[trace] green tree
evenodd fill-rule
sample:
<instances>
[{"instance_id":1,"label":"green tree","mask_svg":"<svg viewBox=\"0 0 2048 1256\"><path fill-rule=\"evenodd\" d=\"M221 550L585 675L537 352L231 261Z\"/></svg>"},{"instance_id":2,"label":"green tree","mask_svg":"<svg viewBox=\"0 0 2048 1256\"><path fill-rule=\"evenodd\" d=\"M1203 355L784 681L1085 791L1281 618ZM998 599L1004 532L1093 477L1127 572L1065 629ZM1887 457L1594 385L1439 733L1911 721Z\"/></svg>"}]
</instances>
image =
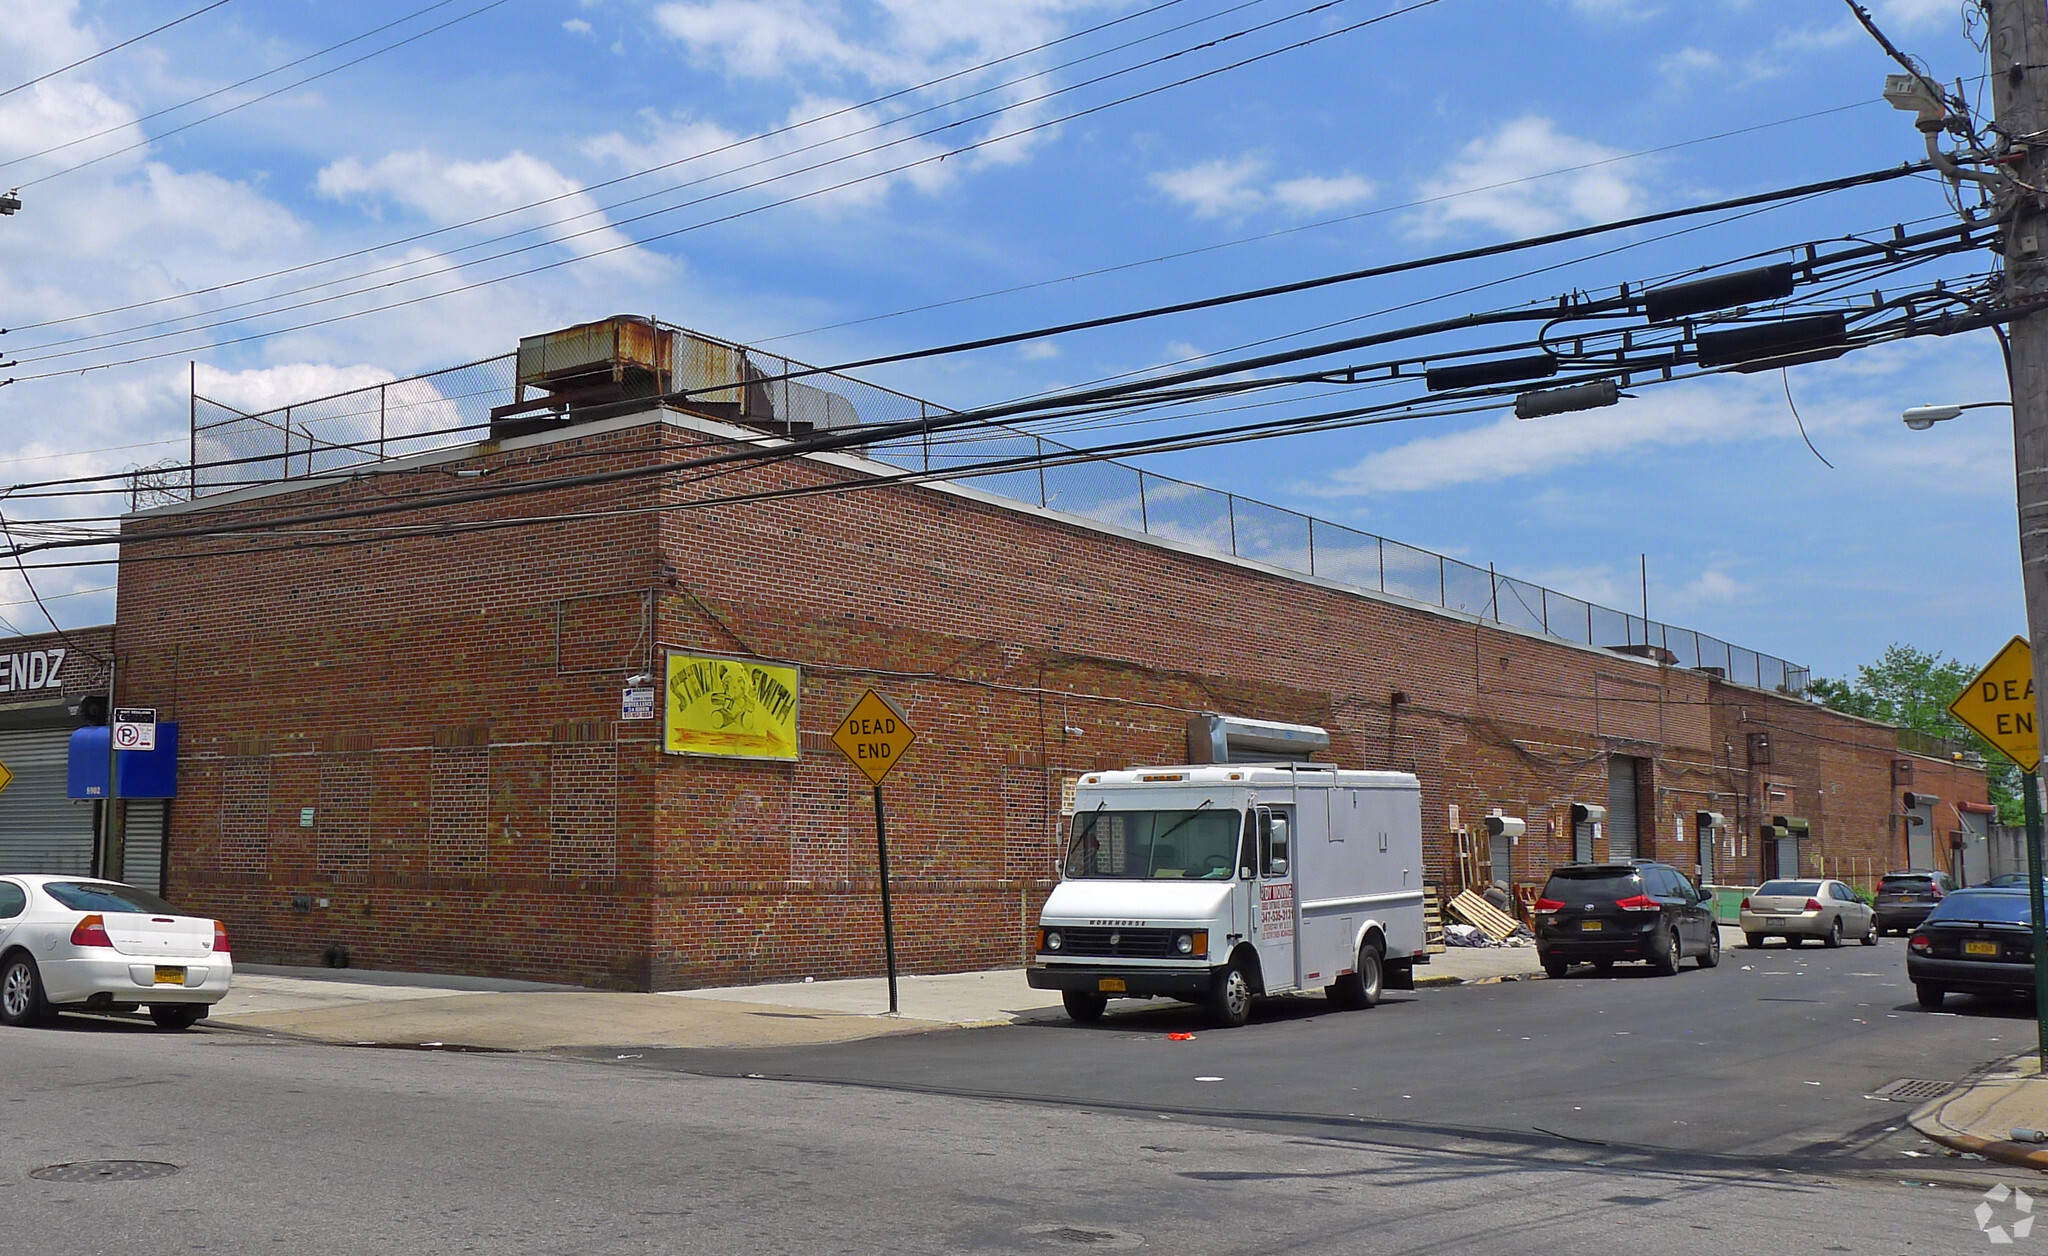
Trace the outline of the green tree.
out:
<instances>
[{"instance_id":1,"label":"green tree","mask_svg":"<svg viewBox=\"0 0 2048 1256\"><path fill-rule=\"evenodd\" d=\"M2023 822L2019 767L1950 715L1947 707L1981 668L1903 644L1892 644L1876 663L1859 666L1854 677L1845 679L1813 678L1808 695L1831 709L1908 728L1954 741L1984 756L1991 802L1997 807L1999 823L2015 825Z\"/></svg>"}]
</instances>

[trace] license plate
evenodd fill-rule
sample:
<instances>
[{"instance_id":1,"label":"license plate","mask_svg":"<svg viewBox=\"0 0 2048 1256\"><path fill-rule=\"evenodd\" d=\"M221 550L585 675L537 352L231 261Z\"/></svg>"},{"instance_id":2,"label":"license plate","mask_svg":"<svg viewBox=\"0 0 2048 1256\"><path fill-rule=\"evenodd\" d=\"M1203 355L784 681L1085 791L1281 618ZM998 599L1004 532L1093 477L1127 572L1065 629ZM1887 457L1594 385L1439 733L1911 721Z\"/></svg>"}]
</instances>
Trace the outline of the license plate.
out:
<instances>
[{"instance_id":1,"label":"license plate","mask_svg":"<svg viewBox=\"0 0 2048 1256\"><path fill-rule=\"evenodd\" d=\"M1581 927L1582 931L1601 931L1604 927L1603 922L1595 920L1588 920L1581 922Z\"/></svg>"},{"instance_id":2,"label":"license plate","mask_svg":"<svg viewBox=\"0 0 2048 1256\"><path fill-rule=\"evenodd\" d=\"M1101 978L1098 982L1098 992L1107 993L1121 993L1126 991L1126 983L1124 979L1116 978Z\"/></svg>"},{"instance_id":3,"label":"license plate","mask_svg":"<svg viewBox=\"0 0 2048 1256\"><path fill-rule=\"evenodd\" d=\"M1774 927L1784 925L1786 921L1784 917L1781 916L1777 917L1766 917L1766 925Z\"/></svg>"},{"instance_id":4,"label":"license plate","mask_svg":"<svg viewBox=\"0 0 2048 1256\"><path fill-rule=\"evenodd\" d=\"M1971 955L1996 956L1999 952L1999 947L1996 942L1988 941L1967 941L1964 946L1964 953Z\"/></svg>"},{"instance_id":5,"label":"license plate","mask_svg":"<svg viewBox=\"0 0 2048 1256\"><path fill-rule=\"evenodd\" d=\"M182 967L157 966L154 972L154 980L156 984L184 985L186 980L186 969Z\"/></svg>"}]
</instances>

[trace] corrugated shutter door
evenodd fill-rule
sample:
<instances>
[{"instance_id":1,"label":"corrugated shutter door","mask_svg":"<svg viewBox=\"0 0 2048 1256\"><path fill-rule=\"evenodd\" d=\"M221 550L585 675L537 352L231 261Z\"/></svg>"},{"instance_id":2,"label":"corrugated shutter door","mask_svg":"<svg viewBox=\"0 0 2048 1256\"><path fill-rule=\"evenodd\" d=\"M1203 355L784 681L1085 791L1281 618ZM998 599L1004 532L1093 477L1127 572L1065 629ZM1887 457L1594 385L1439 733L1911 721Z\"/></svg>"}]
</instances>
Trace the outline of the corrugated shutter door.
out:
<instances>
[{"instance_id":1,"label":"corrugated shutter door","mask_svg":"<svg viewBox=\"0 0 2048 1256\"><path fill-rule=\"evenodd\" d=\"M90 874L94 843L92 803L71 801L66 796L70 727L52 729L0 731L0 759L14 776L6 789L0 792L0 871L86 876Z\"/></svg>"},{"instance_id":2,"label":"corrugated shutter door","mask_svg":"<svg viewBox=\"0 0 2048 1256\"><path fill-rule=\"evenodd\" d=\"M1638 850L1637 801L1637 761L1632 757L1615 756L1610 759L1610 776L1607 831L1609 859L1619 862L1634 859Z\"/></svg>"},{"instance_id":3,"label":"corrugated shutter door","mask_svg":"<svg viewBox=\"0 0 2048 1256\"><path fill-rule=\"evenodd\" d=\"M162 894L162 859L167 803L162 800L133 800L126 803L124 831L124 858L123 879L126 883Z\"/></svg>"}]
</instances>

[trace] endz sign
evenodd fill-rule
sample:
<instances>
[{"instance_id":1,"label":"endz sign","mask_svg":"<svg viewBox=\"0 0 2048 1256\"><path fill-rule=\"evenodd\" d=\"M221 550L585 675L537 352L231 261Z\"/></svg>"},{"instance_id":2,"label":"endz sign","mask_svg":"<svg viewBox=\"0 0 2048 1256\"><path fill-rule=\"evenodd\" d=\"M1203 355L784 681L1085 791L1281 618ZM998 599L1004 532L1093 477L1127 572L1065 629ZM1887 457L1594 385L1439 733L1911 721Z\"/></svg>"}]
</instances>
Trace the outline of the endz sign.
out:
<instances>
[{"instance_id":1,"label":"endz sign","mask_svg":"<svg viewBox=\"0 0 2048 1256\"><path fill-rule=\"evenodd\" d=\"M0 694L55 688L61 688L61 668L68 651L62 647L53 649L10 654L0 654Z\"/></svg>"}]
</instances>

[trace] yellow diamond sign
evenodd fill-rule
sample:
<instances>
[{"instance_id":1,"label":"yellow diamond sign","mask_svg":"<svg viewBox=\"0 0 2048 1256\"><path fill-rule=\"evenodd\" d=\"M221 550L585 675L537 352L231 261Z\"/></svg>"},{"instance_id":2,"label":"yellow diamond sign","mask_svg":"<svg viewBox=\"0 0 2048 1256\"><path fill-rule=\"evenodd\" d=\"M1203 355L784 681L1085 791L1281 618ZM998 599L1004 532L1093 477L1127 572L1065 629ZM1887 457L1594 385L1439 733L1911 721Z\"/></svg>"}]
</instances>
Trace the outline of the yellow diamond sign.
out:
<instances>
[{"instance_id":1,"label":"yellow diamond sign","mask_svg":"<svg viewBox=\"0 0 2048 1256\"><path fill-rule=\"evenodd\" d=\"M5 790L14 778L12 771L6 767L5 763L0 763L0 793Z\"/></svg>"},{"instance_id":2,"label":"yellow diamond sign","mask_svg":"<svg viewBox=\"0 0 2048 1256\"><path fill-rule=\"evenodd\" d=\"M878 787L916 738L908 720L890 703L870 688L857 702L831 737L832 743Z\"/></svg>"},{"instance_id":3,"label":"yellow diamond sign","mask_svg":"<svg viewBox=\"0 0 2048 1256\"><path fill-rule=\"evenodd\" d=\"M2026 639L2015 636L1949 706L1951 714L1978 733L2026 772L2036 772L2041 758L2035 723L2035 696L2030 645Z\"/></svg>"}]
</instances>

